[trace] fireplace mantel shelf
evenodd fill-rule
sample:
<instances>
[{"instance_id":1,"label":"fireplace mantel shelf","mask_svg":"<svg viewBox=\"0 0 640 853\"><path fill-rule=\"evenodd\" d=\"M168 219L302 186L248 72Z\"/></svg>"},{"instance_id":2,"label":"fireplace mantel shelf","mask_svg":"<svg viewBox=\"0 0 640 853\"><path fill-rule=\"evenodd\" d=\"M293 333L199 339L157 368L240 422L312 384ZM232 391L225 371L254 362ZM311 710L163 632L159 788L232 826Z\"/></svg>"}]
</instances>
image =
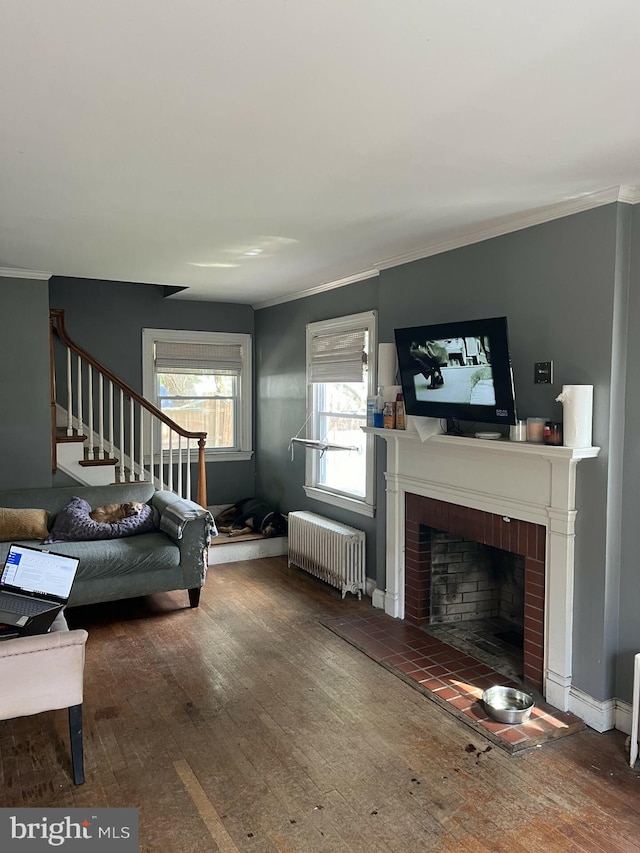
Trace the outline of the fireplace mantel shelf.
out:
<instances>
[{"instance_id":1,"label":"fireplace mantel shelf","mask_svg":"<svg viewBox=\"0 0 640 853\"><path fill-rule=\"evenodd\" d=\"M566 461L597 457L600 451L600 447L594 446L577 448L522 442L513 442L506 438L498 440L489 440L470 437L441 434L434 434L422 441L417 431L407 430L387 429L371 427L361 427L365 433L378 436L388 441L396 440L401 441L414 442L433 447L440 445L449 449L457 447L503 454L512 454L548 458L552 461L561 459Z\"/></svg>"}]
</instances>

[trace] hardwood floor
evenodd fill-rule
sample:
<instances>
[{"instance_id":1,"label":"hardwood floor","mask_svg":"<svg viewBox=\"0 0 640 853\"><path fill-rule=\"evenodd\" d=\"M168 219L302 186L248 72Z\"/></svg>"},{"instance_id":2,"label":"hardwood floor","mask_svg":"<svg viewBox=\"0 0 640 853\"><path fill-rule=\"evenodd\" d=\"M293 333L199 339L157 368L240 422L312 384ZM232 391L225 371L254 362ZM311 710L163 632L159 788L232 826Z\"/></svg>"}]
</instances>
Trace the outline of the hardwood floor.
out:
<instances>
[{"instance_id":1,"label":"hardwood floor","mask_svg":"<svg viewBox=\"0 0 640 853\"><path fill-rule=\"evenodd\" d=\"M75 786L71 780L66 712L60 711L0 723L0 806L137 807L140 811L140 851L203 851L367 851L474 851L492 853L531 851L640 851L640 773L629 769L624 734L584 731L511 756L320 624L320 617L370 610L370 602L346 598L296 569L287 569L285 556L211 566L199 609L189 609L186 592L68 611L69 623L89 629L85 678L85 785Z\"/></svg>"}]
</instances>

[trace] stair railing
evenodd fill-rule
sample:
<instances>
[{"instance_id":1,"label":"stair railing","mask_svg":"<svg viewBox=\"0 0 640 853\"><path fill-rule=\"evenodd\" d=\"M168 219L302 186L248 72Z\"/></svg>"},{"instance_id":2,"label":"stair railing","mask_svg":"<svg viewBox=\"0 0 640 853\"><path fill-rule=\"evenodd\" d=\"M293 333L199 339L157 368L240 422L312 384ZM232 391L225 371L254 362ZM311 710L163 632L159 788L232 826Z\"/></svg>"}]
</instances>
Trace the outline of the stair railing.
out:
<instances>
[{"instance_id":1,"label":"stair railing","mask_svg":"<svg viewBox=\"0 0 640 853\"><path fill-rule=\"evenodd\" d=\"M205 449L207 433L186 430L148 401L70 339L66 331L63 309L50 309L51 344L51 384L53 451L53 471L56 471L56 402L66 408L66 436L88 434L84 457L88 462L119 461L115 471L118 482L152 481L158 488L176 492L182 497L192 498L191 465L197 441L197 475L194 499L205 508L207 504ZM56 336L64 349L64 368L59 362L57 371L53 342ZM57 388L62 383L66 389L66 405L59 400ZM56 373L65 373L64 383L57 382Z\"/></svg>"}]
</instances>

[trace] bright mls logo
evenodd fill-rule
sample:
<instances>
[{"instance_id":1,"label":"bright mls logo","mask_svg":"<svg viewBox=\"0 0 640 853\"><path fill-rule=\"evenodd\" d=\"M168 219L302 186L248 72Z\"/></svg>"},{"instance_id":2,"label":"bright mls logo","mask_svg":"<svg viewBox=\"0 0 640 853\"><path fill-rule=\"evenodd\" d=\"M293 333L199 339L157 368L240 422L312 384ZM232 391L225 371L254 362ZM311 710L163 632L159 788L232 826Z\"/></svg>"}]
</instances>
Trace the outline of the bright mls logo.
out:
<instances>
[{"instance_id":1,"label":"bright mls logo","mask_svg":"<svg viewBox=\"0 0 640 853\"><path fill-rule=\"evenodd\" d=\"M138 810L130 808L73 809L39 809L35 808L17 809L2 808L0 812L0 850L21 851L42 851L60 847L65 851L82 851L88 853L92 851L117 851L121 853L138 853Z\"/></svg>"}]
</instances>

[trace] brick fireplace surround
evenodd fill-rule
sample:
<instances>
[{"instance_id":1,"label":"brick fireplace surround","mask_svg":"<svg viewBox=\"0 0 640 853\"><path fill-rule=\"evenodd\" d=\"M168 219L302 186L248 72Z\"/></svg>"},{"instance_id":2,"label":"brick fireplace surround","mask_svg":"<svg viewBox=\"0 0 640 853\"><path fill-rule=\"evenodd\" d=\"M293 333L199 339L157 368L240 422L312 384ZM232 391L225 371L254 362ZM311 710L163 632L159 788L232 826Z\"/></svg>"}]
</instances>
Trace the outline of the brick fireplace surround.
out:
<instances>
[{"instance_id":1,"label":"brick fireplace surround","mask_svg":"<svg viewBox=\"0 0 640 853\"><path fill-rule=\"evenodd\" d=\"M598 447L572 448L441 435L439 422L423 419L407 431L367 428L363 431L384 439L387 445L386 482L386 575L384 591L377 589L372 602L396 619L418 621L425 617L424 589L428 579L428 527L519 554L525 557L525 611L524 638L525 680L537 687L548 702L562 711L571 711L575 505L576 467L581 460L598 456Z\"/></svg>"},{"instance_id":2,"label":"brick fireplace surround","mask_svg":"<svg viewBox=\"0 0 640 853\"><path fill-rule=\"evenodd\" d=\"M458 535L468 540L524 556L525 560L524 583L524 627L523 672L525 682L538 690L543 690L544 641L545 540L546 532L543 526L515 519L506 519L498 515L413 494L407 492L405 515L405 557L404 616L407 621L417 626L429 624L431 575L431 531L436 530Z\"/></svg>"}]
</instances>

